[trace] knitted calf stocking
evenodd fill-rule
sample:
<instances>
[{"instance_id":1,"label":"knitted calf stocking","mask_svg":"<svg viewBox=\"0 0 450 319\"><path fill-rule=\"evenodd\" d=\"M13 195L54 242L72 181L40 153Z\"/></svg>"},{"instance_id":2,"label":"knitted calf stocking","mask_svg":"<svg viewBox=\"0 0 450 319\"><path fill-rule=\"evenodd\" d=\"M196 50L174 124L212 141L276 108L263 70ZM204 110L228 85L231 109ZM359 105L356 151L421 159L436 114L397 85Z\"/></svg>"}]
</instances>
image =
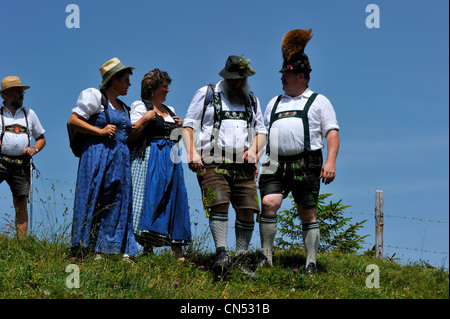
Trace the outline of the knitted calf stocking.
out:
<instances>
[{"instance_id":1,"label":"knitted calf stocking","mask_svg":"<svg viewBox=\"0 0 450 319\"><path fill-rule=\"evenodd\" d=\"M267 258L269 265L273 264L272 260L274 239L277 231L277 219L276 215L270 216L265 216L261 215L259 224L260 230L261 245L263 253Z\"/></svg>"},{"instance_id":2,"label":"knitted calf stocking","mask_svg":"<svg viewBox=\"0 0 450 319\"><path fill-rule=\"evenodd\" d=\"M217 213L211 212L209 219L209 224L210 228L214 241L216 249L220 247L227 248L228 221L228 213Z\"/></svg>"},{"instance_id":3,"label":"knitted calf stocking","mask_svg":"<svg viewBox=\"0 0 450 319\"><path fill-rule=\"evenodd\" d=\"M251 240L252 235L254 228L254 222L246 222L240 221L236 219L235 225L236 239L236 255L238 255L244 253L248 250L249 244Z\"/></svg>"},{"instance_id":4,"label":"knitted calf stocking","mask_svg":"<svg viewBox=\"0 0 450 319\"><path fill-rule=\"evenodd\" d=\"M305 246L306 256L306 267L311 263L316 264L316 257L318 250L320 237L319 226L318 222L312 222L314 223L302 224L303 241Z\"/></svg>"}]
</instances>

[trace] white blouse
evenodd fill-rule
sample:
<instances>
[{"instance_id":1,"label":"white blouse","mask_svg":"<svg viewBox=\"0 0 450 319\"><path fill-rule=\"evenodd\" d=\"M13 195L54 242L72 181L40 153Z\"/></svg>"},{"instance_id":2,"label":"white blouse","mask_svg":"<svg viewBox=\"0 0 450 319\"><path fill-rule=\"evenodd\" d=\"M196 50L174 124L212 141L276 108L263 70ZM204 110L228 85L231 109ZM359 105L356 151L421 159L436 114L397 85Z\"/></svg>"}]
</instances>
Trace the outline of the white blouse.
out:
<instances>
[{"instance_id":1,"label":"white blouse","mask_svg":"<svg viewBox=\"0 0 450 319\"><path fill-rule=\"evenodd\" d=\"M101 103L102 94L98 89L94 88L89 88L82 91L79 96L77 102L77 106L71 110L75 112L86 120L88 120L91 116L105 110ZM112 106L109 100L107 105L112 107Z\"/></svg>"},{"instance_id":2,"label":"white blouse","mask_svg":"<svg viewBox=\"0 0 450 319\"><path fill-rule=\"evenodd\" d=\"M131 109L130 114L131 122L134 123L141 119L147 111L147 109L145 105L141 100L136 100L138 101L133 102L130 107ZM174 119L169 115L163 119L167 122L175 123ZM176 114L174 108L170 106L166 106L175 114Z\"/></svg>"}]
</instances>

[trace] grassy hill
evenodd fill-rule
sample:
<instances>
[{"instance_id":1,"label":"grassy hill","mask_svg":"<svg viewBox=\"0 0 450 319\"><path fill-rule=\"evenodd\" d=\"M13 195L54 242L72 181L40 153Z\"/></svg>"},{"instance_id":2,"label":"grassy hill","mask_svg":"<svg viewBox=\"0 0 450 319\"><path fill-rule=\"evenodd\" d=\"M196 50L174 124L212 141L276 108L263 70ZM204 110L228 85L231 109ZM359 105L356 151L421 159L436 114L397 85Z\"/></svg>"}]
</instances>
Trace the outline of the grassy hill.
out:
<instances>
[{"instance_id":1,"label":"grassy hill","mask_svg":"<svg viewBox=\"0 0 450 319\"><path fill-rule=\"evenodd\" d=\"M209 269L215 256L211 253L196 251L186 253L186 262L182 263L174 259L169 252L156 255L136 257L133 263L125 262L118 255L96 260L91 256L81 260L70 256L68 246L49 242L30 237L24 241L0 235L0 298L49 299L162 299L332 299L449 299L449 276L448 271L423 265L400 265L392 261L376 260L371 257L351 254L330 253L318 254L319 273L307 276L301 271L305 258L303 251L277 251L274 257L274 267L259 269L257 279L253 281L237 269L224 280L215 281ZM372 264L378 265L380 288L366 288L367 277L372 274L366 267ZM73 269L79 270L79 288L70 288L74 273ZM255 252L249 255L255 261L259 255Z\"/></svg>"}]
</instances>

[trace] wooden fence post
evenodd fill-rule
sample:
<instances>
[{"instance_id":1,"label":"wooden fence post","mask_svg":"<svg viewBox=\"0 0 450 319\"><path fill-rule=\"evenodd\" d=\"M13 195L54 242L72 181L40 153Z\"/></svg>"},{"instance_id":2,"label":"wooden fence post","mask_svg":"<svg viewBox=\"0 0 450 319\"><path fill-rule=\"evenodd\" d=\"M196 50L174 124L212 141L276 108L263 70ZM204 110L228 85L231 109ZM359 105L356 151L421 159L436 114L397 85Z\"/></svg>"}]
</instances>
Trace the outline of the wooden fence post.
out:
<instances>
[{"instance_id":1,"label":"wooden fence post","mask_svg":"<svg viewBox=\"0 0 450 319\"><path fill-rule=\"evenodd\" d=\"M383 228L384 224L383 211L383 193L381 190L377 190L376 192L376 196L375 219L376 234L375 253L375 257L378 258L382 258L383 256Z\"/></svg>"}]
</instances>

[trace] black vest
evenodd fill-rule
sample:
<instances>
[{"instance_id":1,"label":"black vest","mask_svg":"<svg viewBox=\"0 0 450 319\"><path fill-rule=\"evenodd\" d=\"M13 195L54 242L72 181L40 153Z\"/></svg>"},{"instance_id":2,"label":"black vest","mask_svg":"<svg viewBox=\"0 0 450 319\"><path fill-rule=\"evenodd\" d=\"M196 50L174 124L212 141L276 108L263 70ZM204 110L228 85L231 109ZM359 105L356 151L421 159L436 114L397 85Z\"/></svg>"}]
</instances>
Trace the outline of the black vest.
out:
<instances>
[{"instance_id":1,"label":"black vest","mask_svg":"<svg viewBox=\"0 0 450 319\"><path fill-rule=\"evenodd\" d=\"M149 122L134 145L135 148L138 148L138 151L141 156L145 153L145 148L150 145L152 141L162 139L170 139L171 131L179 126L175 123L165 121L163 117L156 112L156 116L154 120ZM150 100L143 100L148 112L150 110L155 110ZM176 115L167 106L163 105L163 106L172 118Z\"/></svg>"}]
</instances>

